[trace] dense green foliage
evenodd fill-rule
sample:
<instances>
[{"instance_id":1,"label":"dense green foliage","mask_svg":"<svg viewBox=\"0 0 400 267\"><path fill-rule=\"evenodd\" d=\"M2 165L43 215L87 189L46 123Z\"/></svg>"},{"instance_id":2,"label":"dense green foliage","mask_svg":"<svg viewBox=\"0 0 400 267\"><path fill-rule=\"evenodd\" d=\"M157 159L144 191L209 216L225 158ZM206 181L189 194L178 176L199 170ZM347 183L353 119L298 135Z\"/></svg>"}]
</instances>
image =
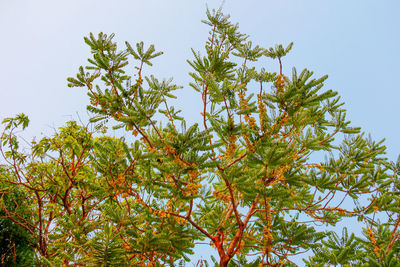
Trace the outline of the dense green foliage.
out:
<instances>
[{"instance_id":1,"label":"dense green foliage","mask_svg":"<svg viewBox=\"0 0 400 267\"><path fill-rule=\"evenodd\" d=\"M145 73L144 66L152 66L151 59L161 55L152 45L148 48L142 43L119 50L112 36L101 33L83 38L92 51L88 66L80 67L76 78L68 78L69 87L86 87L90 101L88 109L93 115L90 126L85 127L71 121L51 136L32 143L30 152L20 148L16 128L28 126L28 118L23 114L4 120L1 151L5 162L0 170L2 220L11 220L25 231L37 257L37 265L120 266L174 266L189 260L190 254L196 253L195 242L206 242L217 250L219 257L215 263L220 266L291 266L296 264L291 256L308 251L315 253L305 261L308 266L342 265L375 266L397 266L399 261L399 163L389 162L385 157L385 146L368 138L356 127L351 127L337 92L322 89L327 76L314 79L310 70L283 74L282 61L292 47L280 45L267 49L255 45L219 11L208 12L205 24L211 27L204 53L193 51L193 58L187 61L192 68L190 87L196 91L194 97L203 103L201 123L188 126L186 121L172 105L170 99L175 98L174 91L182 87L172 83L172 79L162 80ZM364 236L356 236L344 230L341 237L329 229L340 221L354 218L364 230ZM3 203L12 192L22 193L25 199L20 206L11 208ZM124 133L124 139L107 136L108 122L116 122L115 128ZM265 58L279 63L277 72L270 72L260 67ZM128 68L133 61L136 66L135 73L130 76ZM199 260L198 267L210 264Z\"/></svg>"},{"instance_id":2,"label":"dense green foliage","mask_svg":"<svg viewBox=\"0 0 400 267\"><path fill-rule=\"evenodd\" d=\"M34 263L34 254L32 245L33 243L29 234L25 229L9 219L0 219L0 266L32 266ZM2 211L0 211L0 216L7 216L7 211L16 211L20 214L23 214L21 207L25 205L25 198L24 194L21 190L15 189L11 192L7 192L7 194L2 195L1 201L1 205L4 205Z\"/></svg>"}]
</instances>

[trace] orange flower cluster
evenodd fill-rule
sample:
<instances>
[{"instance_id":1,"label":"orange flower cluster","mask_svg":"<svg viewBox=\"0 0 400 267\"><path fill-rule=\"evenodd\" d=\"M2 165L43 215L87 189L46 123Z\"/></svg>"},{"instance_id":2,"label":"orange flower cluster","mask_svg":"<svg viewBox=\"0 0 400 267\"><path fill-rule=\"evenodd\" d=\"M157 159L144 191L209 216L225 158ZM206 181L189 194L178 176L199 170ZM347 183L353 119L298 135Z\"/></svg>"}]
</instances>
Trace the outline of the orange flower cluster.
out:
<instances>
[{"instance_id":1,"label":"orange flower cluster","mask_svg":"<svg viewBox=\"0 0 400 267\"><path fill-rule=\"evenodd\" d=\"M115 180L115 184L119 186L122 186L125 182L125 175L123 174L119 174L117 180Z\"/></svg>"},{"instance_id":2,"label":"orange flower cluster","mask_svg":"<svg viewBox=\"0 0 400 267\"><path fill-rule=\"evenodd\" d=\"M178 217L174 217L175 222L181 225L184 225L188 223L184 218Z\"/></svg>"},{"instance_id":3,"label":"orange flower cluster","mask_svg":"<svg viewBox=\"0 0 400 267\"><path fill-rule=\"evenodd\" d=\"M245 110L248 108L248 102L245 98L245 94L244 90L240 90L238 95L239 95L240 102L242 107L242 108L240 109ZM245 114L244 117L245 120L251 129L256 129L257 127L256 122L254 118L247 114Z\"/></svg>"},{"instance_id":4,"label":"orange flower cluster","mask_svg":"<svg viewBox=\"0 0 400 267\"><path fill-rule=\"evenodd\" d=\"M118 121L121 116L122 116L122 112L121 111L117 111L117 112L113 114L114 119Z\"/></svg>"},{"instance_id":5,"label":"orange flower cluster","mask_svg":"<svg viewBox=\"0 0 400 267\"><path fill-rule=\"evenodd\" d=\"M128 130L132 131L132 134L136 137L137 136L139 132L135 129L133 125L129 124L128 125Z\"/></svg>"},{"instance_id":6,"label":"orange flower cluster","mask_svg":"<svg viewBox=\"0 0 400 267\"><path fill-rule=\"evenodd\" d=\"M291 131L285 132L279 132L279 129L287 123L289 119L289 117L286 111L284 111L280 118L279 117L278 121L274 122L271 129L271 132L274 132L276 127L279 126L278 132L274 134L275 137L281 140L285 140L288 137L292 135L292 133Z\"/></svg>"},{"instance_id":7,"label":"orange flower cluster","mask_svg":"<svg viewBox=\"0 0 400 267\"><path fill-rule=\"evenodd\" d=\"M187 173L192 180L196 179L200 174L197 170L189 170Z\"/></svg>"},{"instance_id":8,"label":"orange flower cluster","mask_svg":"<svg viewBox=\"0 0 400 267\"><path fill-rule=\"evenodd\" d=\"M348 210L337 207L333 207L335 208L325 208L326 211L336 211L341 215L350 215L353 213L349 211Z\"/></svg>"},{"instance_id":9,"label":"orange flower cluster","mask_svg":"<svg viewBox=\"0 0 400 267\"><path fill-rule=\"evenodd\" d=\"M264 122L264 117L266 113L266 109L265 105L262 101L260 93L259 95L258 93L257 97L259 113L260 126L262 131L264 131L264 126L265 120Z\"/></svg>"},{"instance_id":10,"label":"orange flower cluster","mask_svg":"<svg viewBox=\"0 0 400 267\"><path fill-rule=\"evenodd\" d=\"M110 185L115 191L117 196L122 194L124 192L121 189L122 186L126 183L125 176L124 174L119 174L117 179L113 180Z\"/></svg>"},{"instance_id":11,"label":"orange flower cluster","mask_svg":"<svg viewBox=\"0 0 400 267\"><path fill-rule=\"evenodd\" d=\"M133 249L126 241L123 241L122 247L123 247L127 250L129 251Z\"/></svg>"},{"instance_id":12,"label":"orange flower cluster","mask_svg":"<svg viewBox=\"0 0 400 267\"><path fill-rule=\"evenodd\" d=\"M149 249L151 250L146 252L144 251L142 251L142 252L135 255L136 256L141 260L141 262L140 266L152 267L156 266L155 264L158 260L160 258L164 255L159 253L155 250L153 249Z\"/></svg>"},{"instance_id":13,"label":"orange flower cluster","mask_svg":"<svg viewBox=\"0 0 400 267\"><path fill-rule=\"evenodd\" d=\"M280 74L279 76L278 74L277 80L275 82L275 88L276 88L278 93L283 91L284 87L285 86L287 82L287 78L284 75Z\"/></svg>"},{"instance_id":14,"label":"orange flower cluster","mask_svg":"<svg viewBox=\"0 0 400 267\"><path fill-rule=\"evenodd\" d=\"M175 216L176 215L171 214L170 209L170 201L168 201L167 205L166 203L167 209L168 210L157 210L150 207L147 208L149 208L149 212L154 215L161 219L168 218L173 220L177 223L183 225L187 224L187 222L184 218Z\"/></svg>"},{"instance_id":15,"label":"orange flower cluster","mask_svg":"<svg viewBox=\"0 0 400 267\"><path fill-rule=\"evenodd\" d=\"M379 258L380 258L380 252L379 254L380 248L375 238L375 234L373 230L369 227L367 227L368 235L369 238L371 242L374 247L374 251L376 256Z\"/></svg>"},{"instance_id":16,"label":"orange flower cluster","mask_svg":"<svg viewBox=\"0 0 400 267\"><path fill-rule=\"evenodd\" d=\"M172 125L174 125L173 122L174 120L170 112L169 111L168 109L164 114L164 115L168 120L172 122Z\"/></svg>"},{"instance_id":17,"label":"orange flower cluster","mask_svg":"<svg viewBox=\"0 0 400 267\"><path fill-rule=\"evenodd\" d=\"M287 112L285 111L284 111L279 121L280 124L283 125L287 123L289 118L289 116Z\"/></svg>"},{"instance_id":18,"label":"orange flower cluster","mask_svg":"<svg viewBox=\"0 0 400 267\"><path fill-rule=\"evenodd\" d=\"M173 157L174 157L174 156L176 153L177 152L175 148L174 148L168 144L164 144L166 145L163 148L163 150L169 155L167 156Z\"/></svg>"},{"instance_id":19,"label":"orange flower cluster","mask_svg":"<svg viewBox=\"0 0 400 267\"><path fill-rule=\"evenodd\" d=\"M284 181L285 179L284 174L289 168L290 170L290 165L288 164L283 165L279 166L276 170L272 170L269 175L269 177L272 177L272 182L271 182L267 185L270 185L276 183L280 181Z\"/></svg>"},{"instance_id":20,"label":"orange flower cluster","mask_svg":"<svg viewBox=\"0 0 400 267\"><path fill-rule=\"evenodd\" d=\"M201 188L202 185L201 184L189 183L186 185L186 189L182 191L183 195L186 196L193 196L198 194L198 189Z\"/></svg>"},{"instance_id":21,"label":"orange flower cluster","mask_svg":"<svg viewBox=\"0 0 400 267\"><path fill-rule=\"evenodd\" d=\"M169 131L166 135L166 138L171 141L172 141L176 140L175 136L171 133Z\"/></svg>"},{"instance_id":22,"label":"orange flower cluster","mask_svg":"<svg viewBox=\"0 0 400 267\"><path fill-rule=\"evenodd\" d=\"M135 201L137 204L147 206L147 203L144 202L139 195L135 194Z\"/></svg>"},{"instance_id":23,"label":"orange flower cluster","mask_svg":"<svg viewBox=\"0 0 400 267\"><path fill-rule=\"evenodd\" d=\"M223 191L218 191L217 190L213 191L214 198L215 197L225 203L229 203L230 201L230 197L229 195L222 192Z\"/></svg>"},{"instance_id":24,"label":"orange flower cluster","mask_svg":"<svg viewBox=\"0 0 400 267\"><path fill-rule=\"evenodd\" d=\"M193 163L192 165L186 162L180 157L177 154L174 158L174 161L172 161L178 165L183 168L188 167L193 167L193 165L196 166Z\"/></svg>"},{"instance_id":25,"label":"orange flower cluster","mask_svg":"<svg viewBox=\"0 0 400 267\"><path fill-rule=\"evenodd\" d=\"M229 144L226 151L225 157L229 159L233 158L235 152L237 147L235 143L235 142L237 138L235 135L230 135L229 138Z\"/></svg>"},{"instance_id":26,"label":"orange flower cluster","mask_svg":"<svg viewBox=\"0 0 400 267\"><path fill-rule=\"evenodd\" d=\"M166 217L170 218L170 214L167 212L161 210L149 209L149 212L154 215L161 219L168 218Z\"/></svg>"},{"instance_id":27,"label":"orange flower cluster","mask_svg":"<svg viewBox=\"0 0 400 267\"><path fill-rule=\"evenodd\" d=\"M307 168L316 168L322 171L326 170L319 164L307 164Z\"/></svg>"},{"instance_id":28,"label":"orange flower cluster","mask_svg":"<svg viewBox=\"0 0 400 267\"><path fill-rule=\"evenodd\" d=\"M147 149L148 151L157 152L159 151L155 148L153 146L152 148L149 144L146 149Z\"/></svg>"},{"instance_id":29,"label":"orange flower cluster","mask_svg":"<svg viewBox=\"0 0 400 267\"><path fill-rule=\"evenodd\" d=\"M243 97L245 97L245 93L244 90L240 90L238 94L239 98L240 98L240 102L243 106L243 108L247 108L247 104L248 104L246 99Z\"/></svg>"},{"instance_id":30,"label":"orange flower cluster","mask_svg":"<svg viewBox=\"0 0 400 267\"><path fill-rule=\"evenodd\" d=\"M271 250L272 252L272 245L273 237L271 233L272 218L272 214L270 205L267 201L266 206L266 224L263 230L263 234L265 250L265 252L269 257Z\"/></svg>"},{"instance_id":31,"label":"orange flower cluster","mask_svg":"<svg viewBox=\"0 0 400 267\"><path fill-rule=\"evenodd\" d=\"M245 120L248 124L250 128L254 130L257 129L257 126L255 118L250 116L246 114L247 115L244 115Z\"/></svg>"},{"instance_id":32,"label":"orange flower cluster","mask_svg":"<svg viewBox=\"0 0 400 267\"><path fill-rule=\"evenodd\" d=\"M255 151L254 145L252 144L248 138L248 134L249 136L248 132L245 136L245 134L242 134L242 136L245 141L247 149L251 152L254 153Z\"/></svg>"},{"instance_id":33,"label":"orange flower cluster","mask_svg":"<svg viewBox=\"0 0 400 267\"><path fill-rule=\"evenodd\" d=\"M96 106L101 102L96 98L90 98L90 103L95 106Z\"/></svg>"}]
</instances>

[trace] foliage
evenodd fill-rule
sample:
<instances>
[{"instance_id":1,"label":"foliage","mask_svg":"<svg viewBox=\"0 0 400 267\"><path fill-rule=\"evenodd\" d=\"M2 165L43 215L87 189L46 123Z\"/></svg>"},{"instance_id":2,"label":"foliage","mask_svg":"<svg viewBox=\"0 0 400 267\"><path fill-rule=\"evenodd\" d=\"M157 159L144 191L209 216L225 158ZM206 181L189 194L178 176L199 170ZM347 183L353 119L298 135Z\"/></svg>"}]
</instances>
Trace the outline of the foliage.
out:
<instances>
[{"instance_id":1,"label":"foliage","mask_svg":"<svg viewBox=\"0 0 400 267\"><path fill-rule=\"evenodd\" d=\"M327 76L313 79L313 73L306 69L298 73L295 68L290 75L283 72L283 59L293 47L279 45L267 49L254 45L221 11L207 11L206 23L211 29L203 55L193 50L193 59L187 61L193 69L191 87L202 96L201 122L186 127L186 121L170 103L176 90L182 88L168 79L160 80L152 75L144 75L144 67L152 65L151 60L161 54L151 45L147 50L142 42L133 46L126 42L126 49L119 50L111 35L101 33L83 38L92 51L88 66L80 68L75 78L68 78L69 87L87 87L90 103L87 108L92 114L93 130L71 121L53 135L32 143L30 153L20 149L15 130L28 125L28 119L23 115L3 120L5 129L1 139L5 164L1 165L1 182L2 200L17 189L26 197L26 205L14 211L2 204L3 218L12 220L27 231L34 241L32 245L41 265L134 266L174 266L188 261L196 242L209 242L220 255L215 264L221 266L293 266L292 256L311 250L315 253L305 263L309 265L334 264L368 266L396 266L399 258L399 181L400 159L395 163L386 161L384 144L372 140L355 127L351 127L337 92L322 89ZM335 226L340 220L356 218L364 229L364 237L357 237L344 230L342 237L318 225ZM124 130L125 138L108 137L106 127L108 121L118 122L114 127ZM270 72L258 67L265 57L279 62L279 72ZM130 56L137 63L134 77L126 73ZM320 155L325 155L325 161L319 161ZM198 266L209 264L199 260Z\"/></svg>"},{"instance_id":2,"label":"foliage","mask_svg":"<svg viewBox=\"0 0 400 267\"><path fill-rule=\"evenodd\" d=\"M34 264L34 255L32 246L33 242L28 232L23 228L9 219L0 219L0 266L28 266ZM26 205L24 193L20 190L16 190L5 195L2 191L1 205L3 205L5 211L17 211L21 214L23 209L22 207ZM0 211L0 215L1 217L8 215L4 211Z\"/></svg>"}]
</instances>

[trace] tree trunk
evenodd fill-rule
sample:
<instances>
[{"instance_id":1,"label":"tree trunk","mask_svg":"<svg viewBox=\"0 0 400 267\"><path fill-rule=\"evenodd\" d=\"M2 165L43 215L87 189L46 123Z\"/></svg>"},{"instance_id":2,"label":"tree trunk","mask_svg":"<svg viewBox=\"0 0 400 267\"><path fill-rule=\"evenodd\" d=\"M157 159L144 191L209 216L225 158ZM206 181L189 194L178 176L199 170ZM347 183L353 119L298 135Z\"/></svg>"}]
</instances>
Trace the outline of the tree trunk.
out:
<instances>
[{"instance_id":1,"label":"tree trunk","mask_svg":"<svg viewBox=\"0 0 400 267\"><path fill-rule=\"evenodd\" d=\"M228 256L226 256L220 259L219 267L227 267L228 265L228 263L230 259Z\"/></svg>"}]
</instances>

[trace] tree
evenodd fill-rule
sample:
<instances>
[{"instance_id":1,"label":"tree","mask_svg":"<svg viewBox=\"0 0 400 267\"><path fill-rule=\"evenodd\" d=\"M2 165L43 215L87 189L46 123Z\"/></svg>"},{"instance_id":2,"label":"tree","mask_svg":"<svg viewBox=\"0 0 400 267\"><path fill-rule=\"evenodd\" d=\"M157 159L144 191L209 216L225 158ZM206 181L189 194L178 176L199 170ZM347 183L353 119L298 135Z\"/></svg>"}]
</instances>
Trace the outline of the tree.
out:
<instances>
[{"instance_id":1,"label":"tree","mask_svg":"<svg viewBox=\"0 0 400 267\"><path fill-rule=\"evenodd\" d=\"M151 59L161 55L152 44L147 50L141 41L132 47L127 41L125 49L119 51L112 35L100 34L83 38L92 51L88 66L79 68L76 78L68 78L69 87L87 87L90 103L87 108L93 115L89 128L70 122L51 136L32 143L30 153L20 149L15 130L28 125L28 119L24 114L3 120L5 126L1 149L5 162L1 167L1 199L17 189L25 195L26 204L22 210L13 210L2 204L1 218L11 220L29 233L34 241L32 245L40 265L117 266L172 266L188 261L196 242L203 241L214 247L219 255L218 266L294 266L290 256L311 250L315 253L304 262L309 265L333 264L369 266L395 266L399 260L399 179L400 159L396 163L386 160L383 141L376 142L349 124L343 104L335 91L322 89L327 76L314 79L310 70L298 72L293 68L291 75L283 73L283 59L292 47L279 45L268 49L255 45L219 11L207 11L206 23L211 29L203 55L193 50L193 59L187 61L193 69L191 86L200 96L202 121L189 126L169 101L180 86L144 73L146 65L152 66ZM342 237L314 223L332 226L346 218L356 218L364 229L365 237L357 237L344 230ZM276 60L279 65L278 72L269 72L254 63L265 57ZM110 121L116 122L115 129L122 129L126 138L107 137L107 126ZM135 77L126 73L130 56L137 62ZM326 156L322 162L314 154ZM198 265L209 264L199 260Z\"/></svg>"},{"instance_id":2,"label":"tree","mask_svg":"<svg viewBox=\"0 0 400 267\"><path fill-rule=\"evenodd\" d=\"M4 219L0 219L0 266L32 266L34 259L32 244L29 233L23 228L10 220ZM6 195L1 192L2 196L2 204L6 207L6 211L12 210L14 213L18 208L18 212L20 212L25 203L24 198L24 194L21 190L17 190L10 192ZM2 211L0 211L0 216L5 216L6 214Z\"/></svg>"}]
</instances>

